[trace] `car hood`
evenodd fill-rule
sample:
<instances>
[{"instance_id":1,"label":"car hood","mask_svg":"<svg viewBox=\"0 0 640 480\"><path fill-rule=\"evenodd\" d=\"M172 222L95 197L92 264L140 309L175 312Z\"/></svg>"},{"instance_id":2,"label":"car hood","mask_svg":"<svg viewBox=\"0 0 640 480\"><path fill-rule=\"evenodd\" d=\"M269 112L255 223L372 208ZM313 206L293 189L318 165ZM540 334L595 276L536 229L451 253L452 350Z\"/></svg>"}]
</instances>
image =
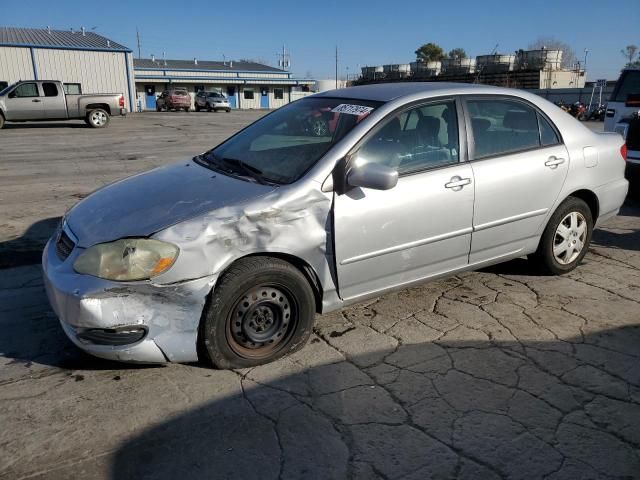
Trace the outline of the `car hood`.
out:
<instances>
[{"instance_id":1,"label":"car hood","mask_svg":"<svg viewBox=\"0 0 640 480\"><path fill-rule=\"evenodd\" d=\"M266 185L262 185L221 174L203 167L192 161L188 161L159 168L130 177L99 189L73 207L66 216L67 225L76 236L80 247L88 247L92 245L116 240L123 237L148 236L158 231L183 221L225 206L238 203L265 195L277 187Z\"/></svg>"}]
</instances>

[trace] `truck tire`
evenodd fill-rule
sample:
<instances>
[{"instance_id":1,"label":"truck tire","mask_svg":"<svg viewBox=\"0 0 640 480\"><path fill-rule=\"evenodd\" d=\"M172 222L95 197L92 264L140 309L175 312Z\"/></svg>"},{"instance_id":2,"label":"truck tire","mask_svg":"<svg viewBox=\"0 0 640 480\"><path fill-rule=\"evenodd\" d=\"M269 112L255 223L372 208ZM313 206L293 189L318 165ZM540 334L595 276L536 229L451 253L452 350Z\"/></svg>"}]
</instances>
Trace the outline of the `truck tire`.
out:
<instances>
[{"instance_id":1,"label":"truck tire","mask_svg":"<svg viewBox=\"0 0 640 480\"><path fill-rule=\"evenodd\" d=\"M102 128L106 126L109 122L110 118L109 114L105 110L97 108L99 109L94 109L88 112L86 118L87 123L93 128Z\"/></svg>"},{"instance_id":2,"label":"truck tire","mask_svg":"<svg viewBox=\"0 0 640 480\"><path fill-rule=\"evenodd\" d=\"M307 279L296 267L282 259L258 256L240 259L222 275L210 298L201 324L200 335L209 358L216 367L222 369L245 368L268 363L298 350L305 345L311 333L315 317L315 296Z\"/></svg>"}]
</instances>

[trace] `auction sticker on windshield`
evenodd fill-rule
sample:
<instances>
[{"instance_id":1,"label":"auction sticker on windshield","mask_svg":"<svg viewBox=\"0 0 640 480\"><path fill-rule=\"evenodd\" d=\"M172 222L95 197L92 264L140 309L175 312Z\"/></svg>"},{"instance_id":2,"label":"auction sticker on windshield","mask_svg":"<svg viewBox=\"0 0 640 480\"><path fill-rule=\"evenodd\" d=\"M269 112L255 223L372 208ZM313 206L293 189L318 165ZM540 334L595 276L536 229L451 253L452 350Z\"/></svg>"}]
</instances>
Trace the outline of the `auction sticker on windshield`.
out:
<instances>
[{"instance_id":1,"label":"auction sticker on windshield","mask_svg":"<svg viewBox=\"0 0 640 480\"><path fill-rule=\"evenodd\" d=\"M331 110L332 112L337 113L341 113L354 115L358 116L368 114L375 108L366 106L349 104L340 104Z\"/></svg>"}]
</instances>

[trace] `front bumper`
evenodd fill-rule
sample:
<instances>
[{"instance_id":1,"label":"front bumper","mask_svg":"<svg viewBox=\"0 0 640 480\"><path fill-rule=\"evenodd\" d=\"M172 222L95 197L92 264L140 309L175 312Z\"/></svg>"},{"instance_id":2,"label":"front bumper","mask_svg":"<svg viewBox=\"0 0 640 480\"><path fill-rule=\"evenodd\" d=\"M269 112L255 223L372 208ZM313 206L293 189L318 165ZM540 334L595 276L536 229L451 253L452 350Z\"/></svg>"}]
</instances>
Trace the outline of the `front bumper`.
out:
<instances>
[{"instance_id":1,"label":"front bumper","mask_svg":"<svg viewBox=\"0 0 640 480\"><path fill-rule=\"evenodd\" d=\"M216 103L212 104L212 108L217 110L220 109L226 109L224 110L230 109L230 105L228 102L224 102L222 103Z\"/></svg>"},{"instance_id":2,"label":"front bumper","mask_svg":"<svg viewBox=\"0 0 640 480\"><path fill-rule=\"evenodd\" d=\"M83 249L76 247L65 261L61 261L55 252L55 236L47 244L43 253L44 283L51 306L61 322L62 328L73 343L86 352L101 358L129 362L155 363L174 362L189 362L198 360L196 345L199 324L206 298L216 280L213 276L167 285L160 285L149 282L114 282L76 273L71 266ZM118 331L129 327L145 329L146 333L142 339L126 345L110 345L103 342L95 343L87 339L86 333L96 329L108 331Z\"/></svg>"}]
</instances>

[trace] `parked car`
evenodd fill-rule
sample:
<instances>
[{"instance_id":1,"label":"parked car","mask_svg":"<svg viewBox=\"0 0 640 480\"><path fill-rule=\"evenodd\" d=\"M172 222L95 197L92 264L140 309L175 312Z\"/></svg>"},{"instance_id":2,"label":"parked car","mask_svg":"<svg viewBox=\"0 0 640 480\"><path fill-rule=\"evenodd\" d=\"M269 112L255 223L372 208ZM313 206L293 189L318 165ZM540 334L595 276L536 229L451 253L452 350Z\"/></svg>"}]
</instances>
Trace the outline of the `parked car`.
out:
<instances>
[{"instance_id":1,"label":"parked car","mask_svg":"<svg viewBox=\"0 0 640 480\"><path fill-rule=\"evenodd\" d=\"M204 108L208 111L215 111L224 110L228 113L231 110L229 100L223 94L216 92L206 92L202 91L197 93L194 102L195 109L197 112Z\"/></svg>"},{"instance_id":2,"label":"parked car","mask_svg":"<svg viewBox=\"0 0 640 480\"><path fill-rule=\"evenodd\" d=\"M605 117L604 130L608 132L618 132L625 138L627 147L627 168L626 175L635 188L640 186L640 121L639 117L640 111L640 68L626 68L622 73L608 102Z\"/></svg>"},{"instance_id":3,"label":"parked car","mask_svg":"<svg viewBox=\"0 0 640 480\"><path fill-rule=\"evenodd\" d=\"M110 116L115 114L126 115L124 95L120 93L104 94L65 94L64 84L60 81L50 80L40 81L21 81L6 87L0 93L0 129L4 127L6 122L15 122L84 119L87 124L94 128L101 128L109 124Z\"/></svg>"},{"instance_id":4,"label":"parked car","mask_svg":"<svg viewBox=\"0 0 640 480\"><path fill-rule=\"evenodd\" d=\"M248 367L268 362L301 348L310 336L315 315L422 282L525 256L537 267L556 275L572 271L586 255L594 227L618 213L627 193L623 139L616 133L595 133L536 94L516 90L468 84L428 83L398 83L361 86L320 93L292 103L264 117L217 146L189 160L142 173L100 189L72 207L43 252L45 284L51 304L69 338L82 349L99 357L136 362L192 362L201 351L219 368ZM337 116L333 128L322 135L300 128L299 121L328 110Z\"/></svg>"},{"instance_id":5,"label":"parked car","mask_svg":"<svg viewBox=\"0 0 640 480\"><path fill-rule=\"evenodd\" d=\"M191 98L187 90L183 89L173 89L164 91L162 93L156 100L156 109L158 112L162 111L177 110L183 110L187 113L191 107Z\"/></svg>"}]
</instances>

